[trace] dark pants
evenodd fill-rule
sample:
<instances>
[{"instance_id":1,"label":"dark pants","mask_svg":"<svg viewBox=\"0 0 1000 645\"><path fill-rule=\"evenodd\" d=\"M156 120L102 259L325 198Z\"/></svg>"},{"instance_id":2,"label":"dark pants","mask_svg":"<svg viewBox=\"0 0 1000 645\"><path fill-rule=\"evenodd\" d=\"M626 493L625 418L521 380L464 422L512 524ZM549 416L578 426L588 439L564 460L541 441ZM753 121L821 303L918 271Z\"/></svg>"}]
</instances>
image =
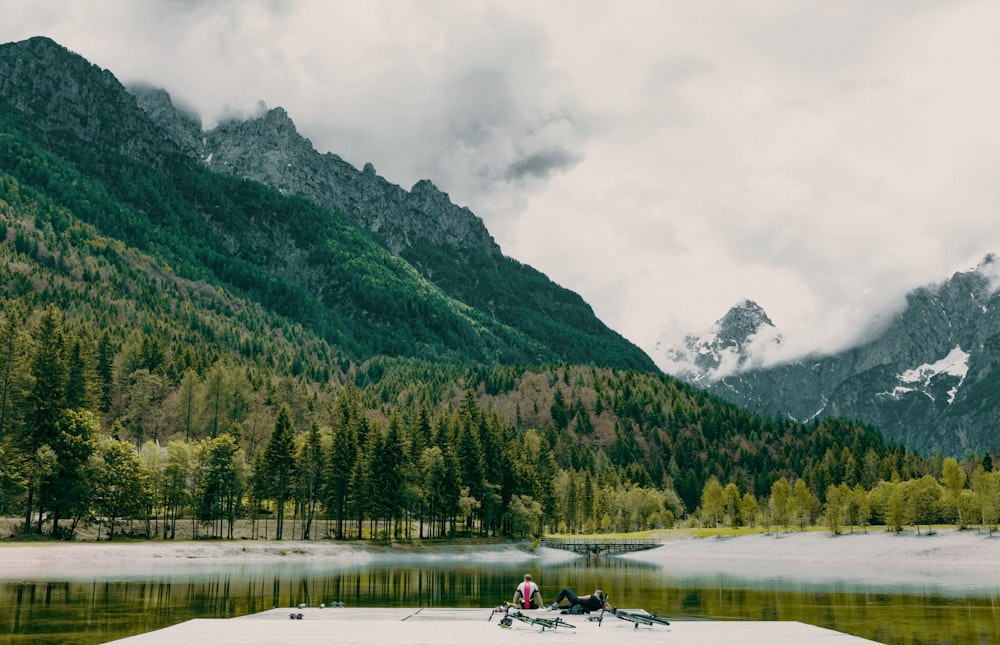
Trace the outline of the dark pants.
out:
<instances>
[{"instance_id":1,"label":"dark pants","mask_svg":"<svg viewBox=\"0 0 1000 645\"><path fill-rule=\"evenodd\" d=\"M555 599L555 603L558 604L565 599L569 601L571 607L574 605L579 605L590 611L597 611L601 609L602 603L596 598L592 596L586 599L579 598L571 589L563 588Z\"/></svg>"}]
</instances>

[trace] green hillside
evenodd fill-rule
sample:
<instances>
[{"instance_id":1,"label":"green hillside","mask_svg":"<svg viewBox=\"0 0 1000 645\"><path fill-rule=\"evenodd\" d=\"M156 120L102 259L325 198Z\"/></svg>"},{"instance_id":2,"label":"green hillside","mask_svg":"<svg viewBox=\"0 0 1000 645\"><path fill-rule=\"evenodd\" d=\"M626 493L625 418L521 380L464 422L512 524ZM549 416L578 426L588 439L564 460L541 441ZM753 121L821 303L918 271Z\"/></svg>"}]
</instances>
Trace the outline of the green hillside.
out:
<instances>
[{"instance_id":1,"label":"green hillside","mask_svg":"<svg viewBox=\"0 0 1000 645\"><path fill-rule=\"evenodd\" d=\"M39 188L103 235L123 241L171 267L178 276L220 284L308 328L353 358L382 355L508 363L562 360L580 347L599 364L654 369L651 361L626 340L606 329L580 300L527 267L511 274L530 278L482 288L503 291L505 312L519 301L553 302L552 310L566 309L558 303L573 301L576 317L538 315L533 308L499 323L493 315L455 300L421 277L409 263L377 246L366 232L306 200L286 197L259 184L213 174L197 161L180 154L113 77L45 38L0 46L0 117L18 150L7 149L4 164L21 183ZM58 156L68 167L35 159L43 151ZM83 186L73 173L93 183Z\"/></svg>"}]
</instances>

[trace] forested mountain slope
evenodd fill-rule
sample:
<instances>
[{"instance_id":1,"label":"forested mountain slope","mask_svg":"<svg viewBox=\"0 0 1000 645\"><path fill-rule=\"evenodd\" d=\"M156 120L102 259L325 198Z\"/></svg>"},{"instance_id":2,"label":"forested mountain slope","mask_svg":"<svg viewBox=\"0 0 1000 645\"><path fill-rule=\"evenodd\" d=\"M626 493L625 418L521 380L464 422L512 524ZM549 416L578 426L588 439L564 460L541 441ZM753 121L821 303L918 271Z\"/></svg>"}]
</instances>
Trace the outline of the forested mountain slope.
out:
<instances>
[{"instance_id":1,"label":"forested mountain slope","mask_svg":"<svg viewBox=\"0 0 1000 645\"><path fill-rule=\"evenodd\" d=\"M255 180L288 194L304 196L332 212L339 213L371 233L374 239L415 268L420 274L452 297L519 331L555 352L558 359L578 363L593 363L656 371L651 361L642 351L605 326L578 294L554 284L536 270L504 255L477 215L454 204L427 179L416 183L409 192L377 175L370 163L361 172L333 153L319 154L308 140L301 136L285 111L278 107L248 121L226 120L209 132L202 132L199 119L177 110L164 90L132 87L140 104L180 148L218 173Z\"/></svg>"},{"instance_id":2,"label":"forested mountain slope","mask_svg":"<svg viewBox=\"0 0 1000 645\"><path fill-rule=\"evenodd\" d=\"M218 281L317 332L353 357L383 354L511 363L554 360L568 360L653 369L651 361L642 352L600 323L582 300L522 266L530 279L514 284L494 279L491 284L511 286L502 296L514 302L574 302L577 312L557 319L538 308L501 319L494 310L521 309L491 298L492 312L462 303L420 275L408 262L373 243L371 236L338 214L306 200L284 196L257 183L221 176L190 156L137 106L134 98L113 77L44 37L0 46L0 118L45 151L56 154L85 177L101 183L111 197L133 212L124 217L107 212L121 209L77 209L77 215L106 234L161 258L181 276ZM565 308L555 303L551 312Z\"/></svg>"},{"instance_id":3,"label":"forested mountain slope","mask_svg":"<svg viewBox=\"0 0 1000 645\"><path fill-rule=\"evenodd\" d=\"M446 296L400 259L384 250L353 224L305 200L286 197L259 184L220 176L179 152L109 73L103 72L45 38L0 47L0 116L8 133L4 167L18 182L41 190L102 234L148 253L180 277L219 285L315 332L349 356L360 359L378 354L518 362L553 359L557 354L518 331ZM89 192L60 169L50 173L39 160L51 153L91 185Z\"/></svg>"}]
</instances>

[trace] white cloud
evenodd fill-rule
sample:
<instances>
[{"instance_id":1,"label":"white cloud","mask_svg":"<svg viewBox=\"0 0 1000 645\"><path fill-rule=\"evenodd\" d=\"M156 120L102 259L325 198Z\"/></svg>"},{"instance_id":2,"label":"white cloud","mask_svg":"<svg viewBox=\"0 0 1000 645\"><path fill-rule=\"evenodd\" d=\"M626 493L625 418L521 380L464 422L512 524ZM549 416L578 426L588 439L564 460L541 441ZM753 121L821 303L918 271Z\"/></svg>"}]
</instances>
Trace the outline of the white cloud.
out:
<instances>
[{"instance_id":1,"label":"white cloud","mask_svg":"<svg viewBox=\"0 0 1000 645\"><path fill-rule=\"evenodd\" d=\"M24 2L0 0L0 41L46 34L128 81L144 80L164 87L200 113L207 126L228 114L251 113L259 100L285 108L318 149L334 151L359 167L369 160L389 180L407 187L425 176L482 217L505 251L583 295L607 323L650 350L662 327L704 329L744 297L759 301L782 331L786 352L842 347L902 304L904 291L975 263L988 252L1000 249L1000 186L994 177L1000 151L1000 89L991 78L1000 65L1000 42L993 34L1000 10L993 2L680 2L602 1L274 2Z\"/></svg>"}]
</instances>

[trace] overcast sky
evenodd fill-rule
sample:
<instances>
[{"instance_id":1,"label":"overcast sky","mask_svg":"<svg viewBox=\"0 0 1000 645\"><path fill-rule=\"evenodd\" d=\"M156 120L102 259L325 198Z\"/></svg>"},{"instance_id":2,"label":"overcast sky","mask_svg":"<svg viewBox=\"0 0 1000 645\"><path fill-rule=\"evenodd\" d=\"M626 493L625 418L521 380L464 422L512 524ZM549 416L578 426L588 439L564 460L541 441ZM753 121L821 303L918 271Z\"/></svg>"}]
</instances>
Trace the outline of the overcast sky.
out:
<instances>
[{"instance_id":1,"label":"overcast sky","mask_svg":"<svg viewBox=\"0 0 1000 645\"><path fill-rule=\"evenodd\" d=\"M424 177L482 217L504 251L582 295L605 322L650 352L663 329L702 331L743 298L756 299L783 333L792 352L842 348L902 305L904 292L973 266L1000 245L1000 2L832 1L473 1L87 0L79 2L0 0L0 43L45 34L127 82L149 81L201 115L206 129L225 116L252 115L258 102L283 107L319 151L333 151L359 168L370 161L381 176L407 189Z\"/></svg>"}]
</instances>

